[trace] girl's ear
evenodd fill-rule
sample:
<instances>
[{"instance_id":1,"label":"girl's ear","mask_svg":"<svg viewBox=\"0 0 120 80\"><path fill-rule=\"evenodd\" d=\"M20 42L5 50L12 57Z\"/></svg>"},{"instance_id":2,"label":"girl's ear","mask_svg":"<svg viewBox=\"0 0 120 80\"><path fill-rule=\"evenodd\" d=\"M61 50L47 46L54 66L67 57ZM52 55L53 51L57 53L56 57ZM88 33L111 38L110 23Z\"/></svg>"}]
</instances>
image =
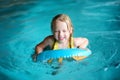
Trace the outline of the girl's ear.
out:
<instances>
[{"instance_id":1,"label":"girl's ear","mask_svg":"<svg viewBox=\"0 0 120 80\"><path fill-rule=\"evenodd\" d=\"M70 34L72 34L73 33L73 29L71 27L70 29Z\"/></svg>"}]
</instances>

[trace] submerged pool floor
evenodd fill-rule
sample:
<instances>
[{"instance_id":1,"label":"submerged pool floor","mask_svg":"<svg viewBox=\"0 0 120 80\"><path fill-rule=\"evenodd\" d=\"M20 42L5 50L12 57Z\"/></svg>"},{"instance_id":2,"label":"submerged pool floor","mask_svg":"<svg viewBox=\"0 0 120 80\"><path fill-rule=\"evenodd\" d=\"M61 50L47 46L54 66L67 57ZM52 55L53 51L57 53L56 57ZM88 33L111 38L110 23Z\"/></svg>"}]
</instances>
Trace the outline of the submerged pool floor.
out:
<instances>
[{"instance_id":1,"label":"submerged pool floor","mask_svg":"<svg viewBox=\"0 0 120 80\"><path fill-rule=\"evenodd\" d=\"M68 80L120 80L120 0L85 0L63 0L59 1L55 0L35 0L29 0L31 1L25 0L12 0L8 1L0 1L0 80L63 80L61 79ZM50 24L51 21L53 17L59 13L63 13L69 15L71 19L74 26L74 37L86 37L88 38L90 43L88 47L92 50L92 55L85 59L78 62L74 61L68 61L64 60L62 65L58 65L57 61L50 65L45 63L41 63L39 62L37 63L33 62L31 56L34 52L35 46L46 37L46 36L51 35Z\"/></svg>"}]
</instances>

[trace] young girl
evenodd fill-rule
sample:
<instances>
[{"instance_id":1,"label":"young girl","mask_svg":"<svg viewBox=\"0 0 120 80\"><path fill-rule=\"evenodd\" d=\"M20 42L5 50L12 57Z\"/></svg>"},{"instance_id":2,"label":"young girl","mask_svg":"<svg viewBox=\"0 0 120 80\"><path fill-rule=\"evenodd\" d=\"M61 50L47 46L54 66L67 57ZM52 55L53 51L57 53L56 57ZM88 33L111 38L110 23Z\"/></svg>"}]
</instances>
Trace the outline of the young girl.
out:
<instances>
[{"instance_id":1,"label":"young girl","mask_svg":"<svg viewBox=\"0 0 120 80\"><path fill-rule=\"evenodd\" d=\"M80 38L74 38L72 37L73 31L73 26L71 21L69 17L70 16L68 16L64 14L59 14L55 16L52 20L51 24L51 28L53 35L48 36L41 42L36 46L35 50L35 54L33 56L33 61L36 61L36 58L38 54L42 52L45 48L49 46L50 48L50 49L54 50L59 49L74 48L75 47L85 49L87 47L88 43L88 39L86 38L78 37ZM80 60L86 57L73 57L73 59L78 60ZM61 63L62 62L62 58L60 58L57 60ZM52 60L49 60L50 63Z\"/></svg>"}]
</instances>

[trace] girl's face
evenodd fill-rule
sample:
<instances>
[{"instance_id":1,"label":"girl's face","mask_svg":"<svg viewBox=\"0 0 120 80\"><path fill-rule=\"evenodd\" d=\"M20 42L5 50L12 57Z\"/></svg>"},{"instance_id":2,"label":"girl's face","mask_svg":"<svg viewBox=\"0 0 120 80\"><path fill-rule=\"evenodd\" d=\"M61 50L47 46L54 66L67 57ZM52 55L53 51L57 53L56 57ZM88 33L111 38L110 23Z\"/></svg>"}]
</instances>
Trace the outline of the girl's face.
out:
<instances>
[{"instance_id":1,"label":"girl's face","mask_svg":"<svg viewBox=\"0 0 120 80\"><path fill-rule=\"evenodd\" d=\"M70 34L70 32L68 28L66 23L61 21L56 21L56 23L54 27L53 33L55 38L58 42L63 43L69 40Z\"/></svg>"}]
</instances>

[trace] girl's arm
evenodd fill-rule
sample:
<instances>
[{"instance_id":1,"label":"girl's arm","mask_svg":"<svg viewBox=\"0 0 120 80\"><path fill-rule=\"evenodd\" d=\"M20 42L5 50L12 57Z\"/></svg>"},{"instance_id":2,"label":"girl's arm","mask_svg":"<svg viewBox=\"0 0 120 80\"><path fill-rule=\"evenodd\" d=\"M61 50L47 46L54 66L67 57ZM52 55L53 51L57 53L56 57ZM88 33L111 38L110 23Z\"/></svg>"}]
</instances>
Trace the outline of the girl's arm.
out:
<instances>
[{"instance_id":1,"label":"girl's arm","mask_svg":"<svg viewBox=\"0 0 120 80\"><path fill-rule=\"evenodd\" d=\"M88 46L89 42L87 38L76 38L74 39L75 45L76 47L84 49Z\"/></svg>"},{"instance_id":2,"label":"girl's arm","mask_svg":"<svg viewBox=\"0 0 120 80\"><path fill-rule=\"evenodd\" d=\"M36 44L35 51L35 55L34 53L32 57L34 62L35 60L36 62L37 55L41 53L44 49L45 48L48 46L52 45L53 40L52 42L52 36L49 36L47 37L41 42L37 45Z\"/></svg>"}]
</instances>

